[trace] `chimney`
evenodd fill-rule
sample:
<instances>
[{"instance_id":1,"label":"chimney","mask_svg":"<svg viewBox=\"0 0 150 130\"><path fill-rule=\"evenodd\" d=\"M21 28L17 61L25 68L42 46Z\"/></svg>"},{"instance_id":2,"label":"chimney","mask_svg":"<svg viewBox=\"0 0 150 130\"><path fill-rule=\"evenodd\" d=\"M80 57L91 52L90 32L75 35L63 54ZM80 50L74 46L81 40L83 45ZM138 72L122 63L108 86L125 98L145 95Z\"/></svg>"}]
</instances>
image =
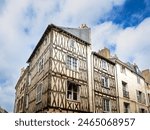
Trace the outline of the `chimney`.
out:
<instances>
[{"instance_id":1,"label":"chimney","mask_svg":"<svg viewBox=\"0 0 150 130\"><path fill-rule=\"evenodd\" d=\"M87 29L88 28L86 24L81 24L79 28L82 29Z\"/></svg>"},{"instance_id":2,"label":"chimney","mask_svg":"<svg viewBox=\"0 0 150 130\"><path fill-rule=\"evenodd\" d=\"M98 54L102 55L104 57L109 59L110 57L110 50L107 48L103 48L105 49L99 50Z\"/></svg>"}]
</instances>

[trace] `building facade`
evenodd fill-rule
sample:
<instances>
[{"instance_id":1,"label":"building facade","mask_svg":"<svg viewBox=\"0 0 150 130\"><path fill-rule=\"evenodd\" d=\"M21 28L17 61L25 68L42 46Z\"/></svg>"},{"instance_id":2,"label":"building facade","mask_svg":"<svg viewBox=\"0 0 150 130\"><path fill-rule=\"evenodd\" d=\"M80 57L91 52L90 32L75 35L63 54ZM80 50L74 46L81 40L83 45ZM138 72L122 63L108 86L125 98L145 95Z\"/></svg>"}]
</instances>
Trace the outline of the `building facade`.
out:
<instances>
[{"instance_id":1,"label":"building facade","mask_svg":"<svg viewBox=\"0 0 150 130\"><path fill-rule=\"evenodd\" d=\"M26 104L29 104L25 101L28 101L26 100L27 96L27 90L29 82L28 76L29 68L28 66L26 69L22 68L21 70L21 74L19 79L16 85L16 88L15 86L16 91L15 95L16 95L15 100L15 104L14 111L16 112L21 112L19 113L24 112L25 112L26 106Z\"/></svg>"},{"instance_id":2,"label":"building facade","mask_svg":"<svg viewBox=\"0 0 150 130\"><path fill-rule=\"evenodd\" d=\"M109 112L113 113L118 112L117 97L116 93L115 72L115 63L111 61L107 58L106 58L100 53L93 52L92 55L92 85L90 86L93 86L93 102L94 112L99 113L105 112Z\"/></svg>"},{"instance_id":3,"label":"building facade","mask_svg":"<svg viewBox=\"0 0 150 130\"><path fill-rule=\"evenodd\" d=\"M150 70L148 69L142 71L142 75L145 79L146 93L147 93L146 98L147 96L148 107L149 113L150 111Z\"/></svg>"},{"instance_id":4,"label":"building facade","mask_svg":"<svg viewBox=\"0 0 150 130\"><path fill-rule=\"evenodd\" d=\"M90 40L89 36L85 35L81 35L82 31L90 33L90 29L84 26L77 30L72 30L65 28L58 27L54 25L49 25L46 30L27 62L28 62L29 66L28 73L23 74L26 76L21 78L19 83L16 86L16 97L15 112L90 112L89 97L88 69L88 57L90 57L88 52L90 47L89 39ZM26 89L22 89L26 92L20 91L20 86L26 86ZM27 86L22 84L24 84L24 79L28 74L28 78L26 78ZM21 104L27 104L23 108L19 105L20 99L21 99ZM75 32L75 35L71 34ZM18 106L21 108L18 110Z\"/></svg>"},{"instance_id":5,"label":"building facade","mask_svg":"<svg viewBox=\"0 0 150 130\"><path fill-rule=\"evenodd\" d=\"M113 113L120 112L148 112L148 103L147 99L149 91L149 84L145 84L145 80L139 71L137 67L126 64L116 58L112 58L110 55L110 51L106 48L98 52L92 52L91 43L91 30L84 24L78 28L73 28L59 27L52 24L47 27L47 28L32 53L27 62L28 64L28 68L22 70L22 73L15 87L16 91L16 95L14 107L14 112L26 112L30 113L43 112L63 112L67 113L94 112L109 112Z\"/></svg>"},{"instance_id":6,"label":"building facade","mask_svg":"<svg viewBox=\"0 0 150 130\"><path fill-rule=\"evenodd\" d=\"M118 91L119 101L119 108L121 113L143 113L148 112L148 104L146 96L146 92L145 81L141 74L141 73L137 65L133 65L129 63L125 63L120 60L117 58L113 58L116 64L116 83L118 87L117 86Z\"/></svg>"}]
</instances>

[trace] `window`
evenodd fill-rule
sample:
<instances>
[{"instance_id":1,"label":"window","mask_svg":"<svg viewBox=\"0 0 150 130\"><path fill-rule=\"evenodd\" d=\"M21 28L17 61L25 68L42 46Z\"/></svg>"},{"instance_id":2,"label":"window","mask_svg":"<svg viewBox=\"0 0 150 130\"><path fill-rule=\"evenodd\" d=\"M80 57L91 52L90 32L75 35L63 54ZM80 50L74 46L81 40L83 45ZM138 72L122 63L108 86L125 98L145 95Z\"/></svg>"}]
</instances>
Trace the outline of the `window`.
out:
<instances>
[{"instance_id":1,"label":"window","mask_svg":"<svg viewBox=\"0 0 150 130\"><path fill-rule=\"evenodd\" d=\"M146 102L145 98L145 94L140 91L137 90L137 99L139 103L141 103L145 104Z\"/></svg>"},{"instance_id":2,"label":"window","mask_svg":"<svg viewBox=\"0 0 150 130\"><path fill-rule=\"evenodd\" d=\"M150 94L148 94L148 102L150 105Z\"/></svg>"},{"instance_id":3,"label":"window","mask_svg":"<svg viewBox=\"0 0 150 130\"><path fill-rule=\"evenodd\" d=\"M103 111L106 112L110 112L110 100L105 98L103 98Z\"/></svg>"},{"instance_id":4,"label":"window","mask_svg":"<svg viewBox=\"0 0 150 130\"><path fill-rule=\"evenodd\" d=\"M123 97L129 98L129 93L127 89L127 83L123 81L122 82L122 87L123 93Z\"/></svg>"},{"instance_id":5,"label":"window","mask_svg":"<svg viewBox=\"0 0 150 130\"><path fill-rule=\"evenodd\" d=\"M141 91L137 91L137 98L138 102L140 102L141 104L142 100L142 92Z\"/></svg>"},{"instance_id":6,"label":"window","mask_svg":"<svg viewBox=\"0 0 150 130\"><path fill-rule=\"evenodd\" d=\"M106 77L102 76L101 81L102 83L102 87L109 88L109 81L108 77Z\"/></svg>"},{"instance_id":7,"label":"window","mask_svg":"<svg viewBox=\"0 0 150 130\"><path fill-rule=\"evenodd\" d=\"M31 83L31 74L29 74L28 77L28 85L32 84Z\"/></svg>"},{"instance_id":8,"label":"window","mask_svg":"<svg viewBox=\"0 0 150 130\"><path fill-rule=\"evenodd\" d=\"M127 74L126 73L126 71L124 66L122 64L121 67L121 73Z\"/></svg>"},{"instance_id":9,"label":"window","mask_svg":"<svg viewBox=\"0 0 150 130\"><path fill-rule=\"evenodd\" d=\"M24 102L23 101L24 97L22 95L20 102L20 108L22 111L23 107Z\"/></svg>"},{"instance_id":10,"label":"window","mask_svg":"<svg viewBox=\"0 0 150 130\"><path fill-rule=\"evenodd\" d=\"M69 39L69 45L71 48L75 48L75 45L76 41L72 39Z\"/></svg>"},{"instance_id":11,"label":"window","mask_svg":"<svg viewBox=\"0 0 150 130\"><path fill-rule=\"evenodd\" d=\"M130 104L125 102L124 103L124 113L129 113L130 112L129 108L130 110Z\"/></svg>"},{"instance_id":12,"label":"window","mask_svg":"<svg viewBox=\"0 0 150 130\"><path fill-rule=\"evenodd\" d=\"M104 69L108 70L108 65L106 61L105 60L101 60L101 67Z\"/></svg>"},{"instance_id":13,"label":"window","mask_svg":"<svg viewBox=\"0 0 150 130\"><path fill-rule=\"evenodd\" d=\"M38 71L41 72L43 70L44 66L44 59L43 58L39 60L38 67Z\"/></svg>"},{"instance_id":14,"label":"window","mask_svg":"<svg viewBox=\"0 0 150 130\"><path fill-rule=\"evenodd\" d=\"M146 110L142 108L139 108L139 113L146 113Z\"/></svg>"},{"instance_id":15,"label":"window","mask_svg":"<svg viewBox=\"0 0 150 130\"><path fill-rule=\"evenodd\" d=\"M17 103L17 112L19 112L21 103L21 102L20 98Z\"/></svg>"},{"instance_id":16,"label":"window","mask_svg":"<svg viewBox=\"0 0 150 130\"><path fill-rule=\"evenodd\" d=\"M29 101L27 100L29 100L29 96L27 94L26 97L26 108L28 108L28 105Z\"/></svg>"},{"instance_id":17,"label":"window","mask_svg":"<svg viewBox=\"0 0 150 130\"><path fill-rule=\"evenodd\" d=\"M79 85L75 83L68 81L67 84L67 99L74 100L79 100Z\"/></svg>"},{"instance_id":18,"label":"window","mask_svg":"<svg viewBox=\"0 0 150 130\"><path fill-rule=\"evenodd\" d=\"M37 86L36 91L36 102L39 103L42 99L42 83L41 83Z\"/></svg>"},{"instance_id":19,"label":"window","mask_svg":"<svg viewBox=\"0 0 150 130\"><path fill-rule=\"evenodd\" d=\"M67 64L68 68L73 70L77 70L77 59L73 57L69 56L67 56Z\"/></svg>"},{"instance_id":20,"label":"window","mask_svg":"<svg viewBox=\"0 0 150 130\"><path fill-rule=\"evenodd\" d=\"M137 83L141 84L140 83L140 78L141 77L137 76Z\"/></svg>"}]
</instances>

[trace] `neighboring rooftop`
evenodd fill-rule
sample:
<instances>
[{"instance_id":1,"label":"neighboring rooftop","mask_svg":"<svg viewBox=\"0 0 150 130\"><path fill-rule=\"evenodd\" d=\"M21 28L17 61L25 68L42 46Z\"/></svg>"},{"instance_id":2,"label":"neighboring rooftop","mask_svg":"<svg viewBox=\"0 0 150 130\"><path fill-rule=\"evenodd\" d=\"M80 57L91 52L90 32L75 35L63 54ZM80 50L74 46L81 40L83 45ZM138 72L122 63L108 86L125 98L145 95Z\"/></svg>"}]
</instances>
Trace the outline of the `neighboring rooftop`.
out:
<instances>
[{"instance_id":1,"label":"neighboring rooftop","mask_svg":"<svg viewBox=\"0 0 150 130\"><path fill-rule=\"evenodd\" d=\"M6 110L0 107L0 113L8 113Z\"/></svg>"}]
</instances>

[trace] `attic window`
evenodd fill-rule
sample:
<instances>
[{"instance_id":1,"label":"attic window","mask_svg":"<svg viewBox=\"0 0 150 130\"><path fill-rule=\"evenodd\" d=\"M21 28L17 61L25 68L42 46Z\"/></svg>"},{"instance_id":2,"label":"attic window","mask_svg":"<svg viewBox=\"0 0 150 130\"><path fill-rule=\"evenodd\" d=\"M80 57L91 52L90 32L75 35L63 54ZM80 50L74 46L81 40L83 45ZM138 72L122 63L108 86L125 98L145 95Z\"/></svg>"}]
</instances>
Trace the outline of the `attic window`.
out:
<instances>
[{"instance_id":1,"label":"attic window","mask_svg":"<svg viewBox=\"0 0 150 130\"><path fill-rule=\"evenodd\" d=\"M101 63L101 67L106 70L108 70L108 65L106 61L104 60L102 60Z\"/></svg>"},{"instance_id":2,"label":"attic window","mask_svg":"<svg viewBox=\"0 0 150 130\"><path fill-rule=\"evenodd\" d=\"M75 45L76 41L72 39L69 39L69 45L71 48L75 48Z\"/></svg>"}]
</instances>

